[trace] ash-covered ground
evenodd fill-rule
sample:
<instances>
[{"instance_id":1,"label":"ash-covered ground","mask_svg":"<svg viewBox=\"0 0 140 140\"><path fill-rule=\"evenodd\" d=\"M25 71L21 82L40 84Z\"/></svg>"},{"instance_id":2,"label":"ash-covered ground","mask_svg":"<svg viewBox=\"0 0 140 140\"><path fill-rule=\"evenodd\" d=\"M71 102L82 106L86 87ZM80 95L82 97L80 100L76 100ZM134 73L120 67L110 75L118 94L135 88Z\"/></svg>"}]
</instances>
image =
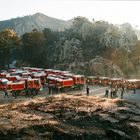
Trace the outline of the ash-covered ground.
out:
<instances>
[{"instance_id":1,"label":"ash-covered ground","mask_svg":"<svg viewBox=\"0 0 140 140\"><path fill-rule=\"evenodd\" d=\"M90 96L88 97L84 95L76 96L78 95L72 95L61 94L48 97L40 97L33 99L22 101L9 103L0 105L0 139L3 140L56 140L102 140L140 140L140 107L135 103L130 102L122 99L111 99L103 98L95 96Z\"/></svg>"}]
</instances>

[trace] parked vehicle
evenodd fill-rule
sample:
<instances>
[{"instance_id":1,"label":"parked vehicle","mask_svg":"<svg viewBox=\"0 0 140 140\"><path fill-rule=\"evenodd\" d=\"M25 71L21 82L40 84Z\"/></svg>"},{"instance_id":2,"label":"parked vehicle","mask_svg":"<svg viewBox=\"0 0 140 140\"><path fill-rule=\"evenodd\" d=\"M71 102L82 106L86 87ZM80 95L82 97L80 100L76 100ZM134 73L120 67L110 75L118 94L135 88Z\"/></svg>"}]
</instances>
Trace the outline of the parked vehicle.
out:
<instances>
[{"instance_id":1,"label":"parked vehicle","mask_svg":"<svg viewBox=\"0 0 140 140\"><path fill-rule=\"evenodd\" d=\"M122 78L110 78L110 86L113 87L117 87L115 86L122 87L122 85L124 85L125 80Z\"/></svg>"},{"instance_id":2,"label":"parked vehicle","mask_svg":"<svg viewBox=\"0 0 140 140\"><path fill-rule=\"evenodd\" d=\"M3 90L7 88L7 86L8 80L3 78L0 78L0 90Z\"/></svg>"},{"instance_id":3,"label":"parked vehicle","mask_svg":"<svg viewBox=\"0 0 140 140\"><path fill-rule=\"evenodd\" d=\"M140 89L140 79L128 79L124 82L126 83L126 88L129 89Z\"/></svg>"},{"instance_id":4,"label":"parked vehicle","mask_svg":"<svg viewBox=\"0 0 140 140\"><path fill-rule=\"evenodd\" d=\"M78 87L79 89L84 86L85 82L85 79L83 75L73 75L70 77L71 76L66 77L68 76L57 75L51 74L49 76L48 74L47 81L48 85L52 85L50 86L61 89L66 89L70 88L68 89L76 88Z\"/></svg>"},{"instance_id":5,"label":"parked vehicle","mask_svg":"<svg viewBox=\"0 0 140 140\"><path fill-rule=\"evenodd\" d=\"M99 84L99 78L96 76L87 76L86 81L87 84L91 85L95 85Z\"/></svg>"},{"instance_id":6,"label":"parked vehicle","mask_svg":"<svg viewBox=\"0 0 140 140\"><path fill-rule=\"evenodd\" d=\"M110 81L109 77L99 77L98 80L99 80L99 84L103 86L108 86L110 82Z\"/></svg>"},{"instance_id":7,"label":"parked vehicle","mask_svg":"<svg viewBox=\"0 0 140 140\"><path fill-rule=\"evenodd\" d=\"M45 85L46 81L46 76L45 72L35 72L30 75L32 76L30 77L35 78L40 80L42 85Z\"/></svg>"},{"instance_id":8,"label":"parked vehicle","mask_svg":"<svg viewBox=\"0 0 140 140\"><path fill-rule=\"evenodd\" d=\"M22 78L19 76L7 76L6 79L10 80L8 81L14 81L12 82L18 81Z\"/></svg>"},{"instance_id":9,"label":"parked vehicle","mask_svg":"<svg viewBox=\"0 0 140 140\"><path fill-rule=\"evenodd\" d=\"M35 91L37 91L41 90L42 86L39 79L21 79L21 81L10 81L6 79L0 79L0 90L2 90L6 89L12 92L12 93L14 92L18 93L23 92L25 92L25 90L28 90L32 92ZM27 83L27 88L26 85L26 81Z\"/></svg>"}]
</instances>

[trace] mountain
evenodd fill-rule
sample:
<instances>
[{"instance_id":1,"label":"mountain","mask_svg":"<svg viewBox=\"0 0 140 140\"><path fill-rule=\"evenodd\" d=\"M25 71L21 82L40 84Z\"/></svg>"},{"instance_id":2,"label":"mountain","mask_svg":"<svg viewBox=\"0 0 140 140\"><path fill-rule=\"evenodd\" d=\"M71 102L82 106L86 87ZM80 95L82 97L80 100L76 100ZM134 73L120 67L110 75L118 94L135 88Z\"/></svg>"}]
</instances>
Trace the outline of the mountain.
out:
<instances>
[{"instance_id":1,"label":"mountain","mask_svg":"<svg viewBox=\"0 0 140 140\"><path fill-rule=\"evenodd\" d=\"M1 21L0 22L0 31L5 30L3 29L9 28L13 29L20 35L24 34L25 32L29 32L33 30L35 28L39 30L40 31L44 29L45 28L50 28L51 30L58 31L62 31L66 28L69 28L71 25L73 20L70 20L66 21L50 17L40 13L35 13L37 14L22 17L14 18L9 20Z\"/></svg>"}]
</instances>

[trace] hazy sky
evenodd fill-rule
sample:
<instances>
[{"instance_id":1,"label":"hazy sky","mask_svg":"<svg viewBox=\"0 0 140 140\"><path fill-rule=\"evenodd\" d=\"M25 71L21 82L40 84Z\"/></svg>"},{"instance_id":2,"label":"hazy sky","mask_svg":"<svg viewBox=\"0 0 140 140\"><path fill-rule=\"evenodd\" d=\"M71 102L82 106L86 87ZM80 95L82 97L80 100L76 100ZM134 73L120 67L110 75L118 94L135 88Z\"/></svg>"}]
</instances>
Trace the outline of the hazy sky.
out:
<instances>
[{"instance_id":1,"label":"hazy sky","mask_svg":"<svg viewBox=\"0 0 140 140\"><path fill-rule=\"evenodd\" d=\"M120 24L125 22L129 22L130 23L134 26L135 25L139 25L140 28L140 1L114 1L116 0L110 1L105 1L97 0L99 1L91 0L0 0L0 21L3 20L33 14L37 12L39 12L49 16L61 19L68 20L74 17L79 16L84 16L90 19L90 20L94 18L96 20L103 20L108 21L115 24Z\"/></svg>"}]
</instances>

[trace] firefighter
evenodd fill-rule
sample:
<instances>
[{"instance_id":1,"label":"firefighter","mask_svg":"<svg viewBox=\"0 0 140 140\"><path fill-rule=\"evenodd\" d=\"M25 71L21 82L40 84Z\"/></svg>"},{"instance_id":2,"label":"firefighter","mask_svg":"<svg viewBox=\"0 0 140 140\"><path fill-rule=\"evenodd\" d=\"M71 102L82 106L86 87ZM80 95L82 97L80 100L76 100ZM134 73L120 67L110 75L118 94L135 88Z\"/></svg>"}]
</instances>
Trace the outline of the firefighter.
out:
<instances>
[{"instance_id":1,"label":"firefighter","mask_svg":"<svg viewBox=\"0 0 140 140\"><path fill-rule=\"evenodd\" d=\"M112 94L113 96L111 97L115 98L116 96L116 91L117 90L113 89Z\"/></svg>"},{"instance_id":2,"label":"firefighter","mask_svg":"<svg viewBox=\"0 0 140 140\"><path fill-rule=\"evenodd\" d=\"M9 98L7 89L6 87L4 91L5 95L4 93L4 98L7 96Z\"/></svg>"},{"instance_id":3,"label":"firefighter","mask_svg":"<svg viewBox=\"0 0 140 140\"><path fill-rule=\"evenodd\" d=\"M113 96L113 88L112 90L111 88L110 93L111 99Z\"/></svg>"},{"instance_id":4,"label":"firefighter","mask_svg":"<svg viewBox=\"0 0 140 140\"><path fill-rule=\"evenodd\" d=\"M18 92L14 91L14 97L17 98L17 93Z\"/></svg>"},{"instance_id":5,"label":"firefighter","mask_svg":"<svg viewBox=\"0 0 140 140\"><path fill-rule=\"evenodd\" d=\"M28 96L29 97L28 87L28 83L29 82L25 81L25 92L26 92L25 96L27 97Z\"/></svg>"},{"instance_id":6,"label":"firefighter","mask_svg":"<svg viewBox=\"0 0 140 140\"><path fill-rule=\"evenodd\" d=\"M39 91L36 87L35 91L35 95L37 95Z\"/></svg>"},{"instance_id":7,"label":"firefighter","mask_svg":"<svg viewBox=\"0 0 140 140\"><path fill-rule=\"evenodd\" d=\"M134 90L133 88L134 91L134 95L136 92L136 87L134 85Z\"/></svg>"},{"instance_id":8,"label":"firefighter","mask_svg":"<svg viewBox=\"0 0 140 140\"><path fill-rule=\"evenodd\" d=\"M48 90L49 88L49 94L53 93L52 92L52 85L51 87L49 83Z\"/></svg>"},{"instance_id":9,"label":"firefighter","mask_svg":"<svg viewBox=\"0 0 140 140\"><path fill-rule=\"evenodd\" d=\"M105 96L103 96L108 98L108 95L109 91L107 88L105 91Z\"/></svg>"},{"instance_id":10,"label":"firefighter","mask_svg":"<svg viewBox=\"0 0 140 140\"><path fill-rule=\"evenodd\" d=\"M39 91L39 87L38 89L39 85L39 83L38 80L35 84L35 95L37 95Z\"/></svg>"},{"instance_id":11,"label":"firefighter","mask_svg":"<svg viewBox=\"0 0 140 140\"><path fill-rule=\"evenodd\" d=\"M87 85L86 89L86 93L88 97L89 95L89 87Z\"/></svg>"},{"instance_id":12,"label":"firefighter","mask_svg":"<svg viewBox=\"0 0 140 140\"><path fill-rule=\"evenodd\" d=\"M124 86L123 84L121 91L121 99L123 99L124 90L125 90Z\"/></svg>"}]
</instances>

